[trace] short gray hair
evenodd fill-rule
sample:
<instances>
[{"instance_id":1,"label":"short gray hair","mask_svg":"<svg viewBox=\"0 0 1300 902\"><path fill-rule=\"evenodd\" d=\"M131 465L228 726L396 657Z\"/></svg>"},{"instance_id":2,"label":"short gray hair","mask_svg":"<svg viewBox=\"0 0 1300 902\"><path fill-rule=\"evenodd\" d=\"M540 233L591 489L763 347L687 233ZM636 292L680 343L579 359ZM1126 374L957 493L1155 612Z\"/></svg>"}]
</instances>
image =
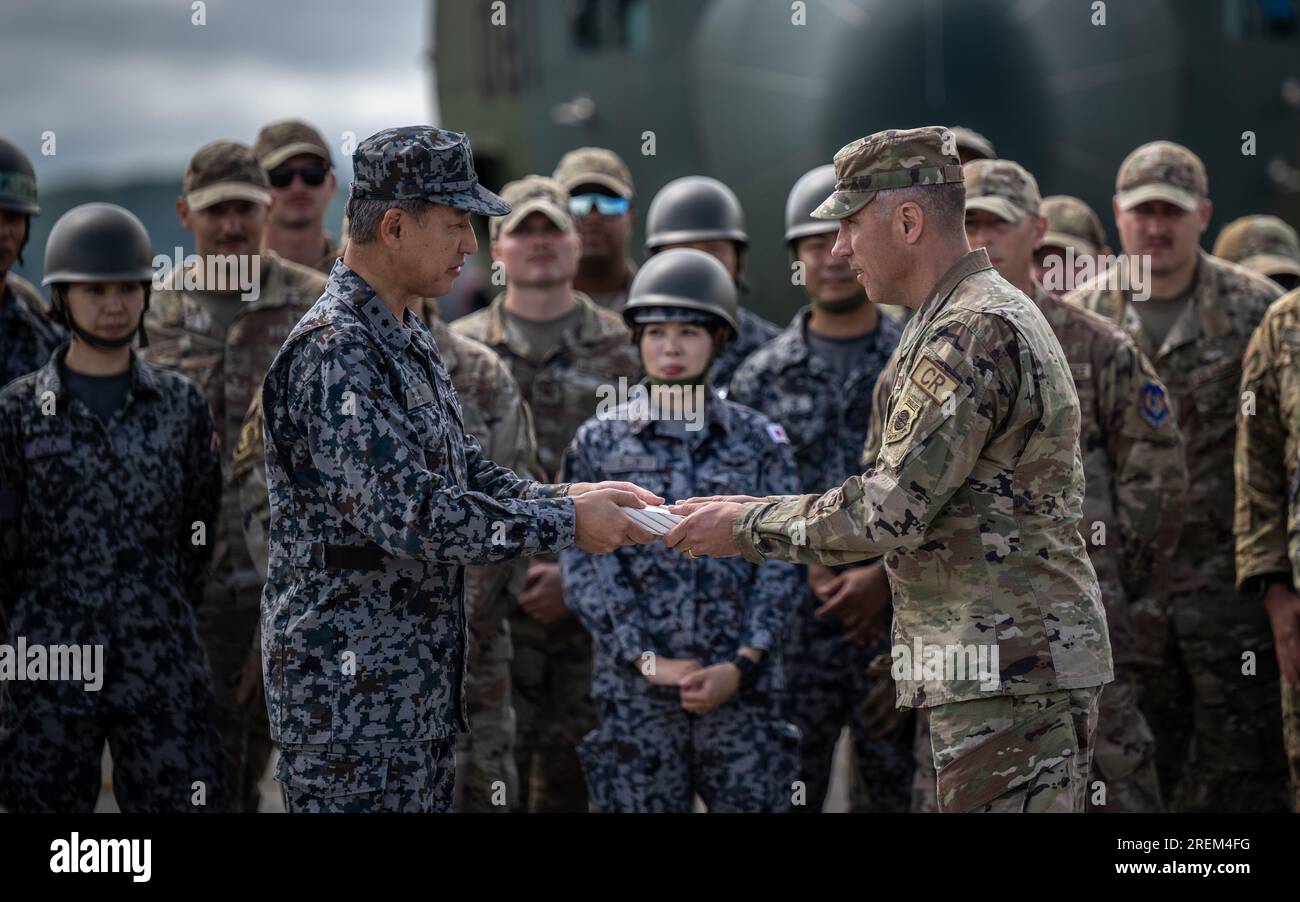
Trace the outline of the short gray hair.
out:
<instances>
[{"instance_id":1,"label":"short gray hair","mask_svg":"<svg viewBox=\"0 0 1300 902\"><path fill-rule=\"evenodd\" d=\"M376 239L380 223L385 213L391 209L397 209L413 216L421 224L434 205L432 201L421 199L398 200L394 199L372 199L350 198L346 206L345 217L348 227L348 241L358 244L368 244Z\"/></svg>"},{"instance_id":2,"label":"short gray hair","mask_svg":"<svg viewBox=\"0 0 1300 902\"><path fill-rule=\"evenodd\" d=\"M963 181L938 185L919 185L881 191L876 200L879 205L876 215L882 218L889 217L900 204L912 202L922 208L927 219L932 219L941 231L964 231L966 190Z\"/></svg>"}]
</instances>

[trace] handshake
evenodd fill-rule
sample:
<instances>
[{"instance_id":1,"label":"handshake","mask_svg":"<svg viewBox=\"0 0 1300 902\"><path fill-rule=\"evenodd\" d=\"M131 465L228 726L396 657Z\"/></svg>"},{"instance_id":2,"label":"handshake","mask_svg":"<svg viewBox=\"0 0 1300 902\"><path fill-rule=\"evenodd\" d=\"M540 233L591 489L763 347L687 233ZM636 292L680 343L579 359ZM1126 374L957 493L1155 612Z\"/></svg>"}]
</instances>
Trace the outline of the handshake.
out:
<instances>
[{"instance_id":1,"label":"handshake","mask_svg":"<svg viewBox=\"0 0 1300 902\"><path fill-rule=\"evenodd\" d=\"M572 483L567 495L574 498L576 521L576 546L587 553L604 554L625 546L649 544L657 539L691 557L725 557L737 555L740 551L732 536L732 531L746 504L761 502L766 499L749 496L716 496L693 498L663 508L664 499L632 483L624 482Z\"/></svg>"}]
</instances>

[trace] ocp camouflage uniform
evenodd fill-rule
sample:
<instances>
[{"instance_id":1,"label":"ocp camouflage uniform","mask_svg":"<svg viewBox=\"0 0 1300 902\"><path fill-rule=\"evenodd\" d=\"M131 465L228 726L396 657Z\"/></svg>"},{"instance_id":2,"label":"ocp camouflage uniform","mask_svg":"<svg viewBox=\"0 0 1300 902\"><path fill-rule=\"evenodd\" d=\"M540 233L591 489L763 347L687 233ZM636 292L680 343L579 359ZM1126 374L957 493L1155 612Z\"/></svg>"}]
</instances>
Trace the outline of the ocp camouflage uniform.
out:
<instances>
[{"instance_id":1,"label":"ocp camouflage uniform","mask_svg":"<svg viewBox=\"0 0 1300 902\"><path fill-rule=\"evenodd\" d=\"M13 273L7 273L0 298L0 389L18 377L38 370L48 362L53 351L66 340L64 330L45 316L48 306L44 298L30 283Z\"/></svg>"},{"instance_id":2,"label":"ocp camouflage uniform","mask_svg":"<svg viewBox=\"0 0 1300 902\"><path fill-rule=\"evenodd\" d=\"M1082 810L1100 686L1113 678L1110 645L1097 580L1078 529L1084 492L1078 404L1064 356L1041 311L995 272L982 248L960 258L939 281L904 332L876 466L829 492L752 505L733 531L743 554L754 563L773 558L831 565L882 555L894 598L894 664L899 706L930 708L941 810ZM944 676L900 664L900 648L910 653L921 646L961 646L971 654L997 654L997 676L957 672ZM884 154L896 150L909 158L939 139L906 139L923 130L884 133ZM843 155L872 152L859 141L837 154L837 176ZM926 165L949 180L956 162ZM841 188L824 207L839 203Z\"/></svg>"},{"instance_id":3,"label":"ocp camouflage uniform","mask_svg":"<svg viewBox=\"0 0 1300 902\"><path fill-rule=\"evenodd\" d=\"M1300 291L1291 292L1270 306L1250 341L1245 354L1241 387L1244 398L1253 398L1253 408L1243 407L1238 415L1235 458L1236 504L1235 522L1237 586L1256 605L1263 600L1251 585L1275 580L1294 587L1300 580L1300 433ZM1283 682L1281 688L1284 745L1290 767L1293 810L1300 812L1300 688Z\"/></svg>"},{"instance_id":4,"label":"ocp camouflage uniform","mask_svg":"<svg viewBox=\"0 0 1300 902\"><path fill-rule=\"evenodd\" d=\"M799 568L779 562L757 567L741 559L690 558L657 542L594 557L572 548L561 554L567 601L593 636L595 651L591 690L597 704L599 726L585 737L580 750L594 805L601 812L690 812L696 791L710 811L780 811L789 807L798 770L798 729L782 719L778 697L784 686L781 659L782 631L804 588ZM788 494L798 489L797 473L791 449L778 429L763 415L714 395L705 403L703 428L680 437L655 420L631 418L625 405L606 419L592 418L580 428L566 459L565 478L574 481L628 480L668 499L752 491ZM742 646L767 652L757 683L705 715L684 712L678 688L652 686L632 664L648 652L661 659L695 659L705 666L730 661Z\"/></svg>"},{"instance_id":5,"label":"ocp camouflage uniform","mask_svg":"<svg viewBox=\"0 0 1300 902\"><path fill-rule=\"evenodd\" d=\"M443 811L451 809L454 737L468 727L464 696L467 626L463 597L464 565L500 562L522 554L561 550L574 541L573 501L552 497L558 488L530 482L485 458L476 438L465 433L462 410L430 332L409 309L400 324L360 276L338 261L323 297L296 326L273 364L263 388L267 474L271 508L269 574L262 605L263 664L272 738L282 747L276 778L283 784L288 810L366 810Z\"/></svg>"},{"instance_id":6,"label":"ocp camouflage uniform","mask_svg":"<svg viewBox=\"0 0 1300 902\"><path fill-rule=\"evenodd\" d=\"M1189 304L1158 348L1150 338L1126 291L1112 286L1105 274L1067 294L1066 301L1096 312L1121 326L1153 364L1165 384L1185 445L1189 490L1178 555L1167 565L1167 610L1171 628L1160 665L1141 668L1142 708L1156 736L1158 769L1165 800L1172 810L1274 810L1282 805L1286 770L1277 740L1280 727L1277 710L1278 670L1269 624L1261 605L1242 605L1236 595L1232 531L1234 446L1243 353L1251 334L1279 290L1271 282L1236 265L1201 253ZM1243 653L1254 653L1253 673L1243 673Z\"/></svg>"},{"instance_id":7,"label":"ocp camouflage uniform","mask_svg":"<svg viewBox=\"0 0 1300 902\"><path fill-rule=\"evenodd\" d=\"M520 787L511 804L525 811L586 811L588 802L576 746L595 723L595 710L590 697L592 640L577 618L566 618L547 627L514 606L511 611L509 627L515 651L511 670L513 700L517 723L516 756ZM565 334L561 343L541 360L532 358L527 347L514 340L505 320L503 293L488 307L453 322L451 330L484 343L505 361L530 409L536 433L540 478L557 479L565 449L580 425L597 410L600 386L618 387L620 376L634 384L640 373L627 328L618 315L599 308L581 292L573 292L581 313L577 325Z\"/></svg>"},{"instance_id":8,"label":"ocp camouflage uniform","mask_svg":"<svg viewBox=\"0 0 1300 902\"><path fill-rule=\"evenodd\" d=\"M102 688L88 692L83 683L60 680L0 681L0 802L13 811L91 812L99 795L101 754L107 739L114 759L114 794L123 811L157 812L221 811L224 793L219 739L211 724L212 680L195 628L195 611L203 600L206 569L211 556L214 530L221 487L213 422L200 391L190 380L131 357L131 384L123 407L106 423L70 395L59 373L66 345L40 369L11 383L0 395L0 602L11 629L0 640L11 643L22 637L31 646L102 646Z\"/></svg>"},{"instance_id":9,"label":"ocp camouflage uniform","mask_svg":"<svg viewBox=\"0 0 1300 902\"><path fill-rule=\"evenodd\" d=\"M165 289L153 291L145 322L151 346L143 353L151 362L179 370L198 384L210 404L220 437L225 483L212 572L198 627L213 668L218 707L218 728L221 732L227 769L228 802L232 810L257 811L259 784L272 751L260 693L254 692L251 703L241 706L235 695L241 671L255 658L258 605L263 579L250 557L243 537L238 486L234 483L230 467L246 413L274 356L293 327L325 289L324 277L271 251L261 251L260 293L253 301L243 301L237 293L217 300L212 292L188 292L177 288L181 273L172 273ZM225 304L239 307L227 329L221 322Z\"/></svg>"},{"instance_id":10,"label":"ocp camouflage uniform","mask_svg":"<svg viewBox=\"0 0 1300 902\"><path fill-rule=\"evenodd\" d=\"M806 568L800 567L802 598L791 617L784 645L787 715L802 731L801 778L808 790L805 811L821 812L829 784L834 749L844 723L852 730L857 776L869 793L872 810L907 811L912 777L912 717L894 725L888 737L873 737L863 716L867 700L877 682L866 675L872 658L889 652L887 639L869 648L848 641L841 623L813 616L822 603L806 584ZM734 374L727 398L758 410L782 426L794 449L801 486L812 489L834 486L861 470L860 462L873 408L871 388L898 342L903 327L882 315L869 345L846 380L832 366L810 350L806 335L811 310L804 308L776 339L750 356ZM895 692L889 676L882 678L891 703Z\"/></svg>"}]
</instances>

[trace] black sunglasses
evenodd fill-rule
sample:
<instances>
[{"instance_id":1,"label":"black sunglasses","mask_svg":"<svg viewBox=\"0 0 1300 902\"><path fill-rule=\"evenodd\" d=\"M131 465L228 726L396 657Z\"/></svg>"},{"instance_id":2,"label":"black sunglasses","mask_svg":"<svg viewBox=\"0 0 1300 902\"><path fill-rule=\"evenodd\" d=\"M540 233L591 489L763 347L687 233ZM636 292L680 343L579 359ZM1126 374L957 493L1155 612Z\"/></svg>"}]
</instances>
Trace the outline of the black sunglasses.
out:
<instances>
[{"instance_id":1,"label":"black sunglasses","mask_svg":"<svg viewBox=\"0 0 1300 902\"><path fill-rule=\"evenodd\" d=\"M298 167L279 166L268 171L268 178L272 186L276 188L287 188L292 184L295 174L300 176L305 186L316 187L323 183L328 172L328 168L319 164L309 164Z\"/></svg>"}]
</instances>

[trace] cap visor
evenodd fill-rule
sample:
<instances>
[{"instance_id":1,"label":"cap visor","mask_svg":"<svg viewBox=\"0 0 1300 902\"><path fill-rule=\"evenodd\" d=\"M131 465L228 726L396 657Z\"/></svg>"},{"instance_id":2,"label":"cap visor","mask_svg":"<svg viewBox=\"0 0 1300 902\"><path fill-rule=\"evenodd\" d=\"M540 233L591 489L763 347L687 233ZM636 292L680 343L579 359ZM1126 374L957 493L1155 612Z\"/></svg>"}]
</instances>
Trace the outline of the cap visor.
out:
<instances>
[{"instance_id":1,"label":"cap visor","mask_svg":"<svg viewBox=\"0 0 1300 902\"><path fill-rule=\"evenodd\" d=\"M1005 197L990 195L972 197L968 196L965 203L966 210L978 210L991 213L1008 222L1017 222L1028 213Z\"/></svg>"},{"instance_id":2,"label":"cap visor","mask_svg":"<svg viewBox=\"0 0 1300 902\"><path fill-rule=\"evenodd\" d=\"M838 220L848 217L871 202L879 191L873 190L864 192L835 192L811 213L812 219L827 220Z\"/></svg>"},{"instance_id":3,"label":"cap visor","mask_svg":"<svg viewBox=\"0 0 1300 902\"><path fill-rule=\"evenodd\" d=\"M603 173L590 172L577 174L565 180L562 184L567 191L571 191L575 188L584 185L599 185L613 191L623 198L631 198L633 194L632 188L619 180Z\"/></svg>"},{"instance_id":4,"label":"cap visor","mask_svg":"<svg viewBox=\"0 0 1300 902\"><path fill-rule=\"evenodd\" d=\"M1118 194L1117 202L1122 210L1127 211L1144 202L1155 200L1164 201L1175 205L1189 212L1194 211L1200 206L1201 198L1189 191L1166 183L1151 183Z\"/></svg>"},{"instance_id":5,"label":"cap visor","mask_svg":"<svg viewBox=\"0 0 1300 902\"><path fill-rule=\"evenodd\" d=\"M191 210L201 210L228 200L244 200L269 206L272 195L266 190L253 184L234 182L224 182L208 186L188 193L185 198Z\"/></svg>"},{"instance_id":6,"label":"cap visor","mask_svg":"<svg viewBox=\"0 0 1300 902\"><path fill-rule=\"evenodd\" d=\"M1073 248L1076 254L1091 256L1097 254L1098 248L1084 239L1061 232L1049 232L1045 234L1041 246L1054 246L1064 248Z\"/></svg>"},{"instance_id":7,"label":"cap visor","mask_svg":"<svg viewBox=\"0 0 1300 902\"><path fill-rule=\"evenodd\" d=\"M505 216L511 212L511 206L498 195L479 184L475 184L472 188L452 194L427 196L427 200L461 210L486 216Z\"/></svg>"},{"instance_id":8,"label":"cap visor","mask_svg":"<svg viewBox=\"0 0 1300 902\"><path fill-rule=\"evenodd\" d=\"M493 233L510 232L532 213L537 212L542 214L564 232L576 231L576 226L567 212L553 203L543 199L535 198L513 208L507 216L494 222Z\"/></svg>"},{"instance_id":9,"label":"cap visor","mask_svg":"<svg viewBox=\"0 0 1300 902\"><path fill-rule=\"evenodd\" d=\"M264 169L272 169L294 156L302 154L310 154L321 158L332 166L332 160L327 149L315 144L304 142L297 142L271 151L259 161Z\"/></svg>"},{"instance_id":10,"label":"cap visor","mask_svg":"<svg viewBox=\"0 0 1300 902\"><path fill-rule=\"evenodd\" d=\"M1300 262L1285 256L1270 254L1260 254L1241 260L1240 265L1254 272L1267 276L1272 276L1286 274L1300 276Z\"/></svg>"}]
</instances>

